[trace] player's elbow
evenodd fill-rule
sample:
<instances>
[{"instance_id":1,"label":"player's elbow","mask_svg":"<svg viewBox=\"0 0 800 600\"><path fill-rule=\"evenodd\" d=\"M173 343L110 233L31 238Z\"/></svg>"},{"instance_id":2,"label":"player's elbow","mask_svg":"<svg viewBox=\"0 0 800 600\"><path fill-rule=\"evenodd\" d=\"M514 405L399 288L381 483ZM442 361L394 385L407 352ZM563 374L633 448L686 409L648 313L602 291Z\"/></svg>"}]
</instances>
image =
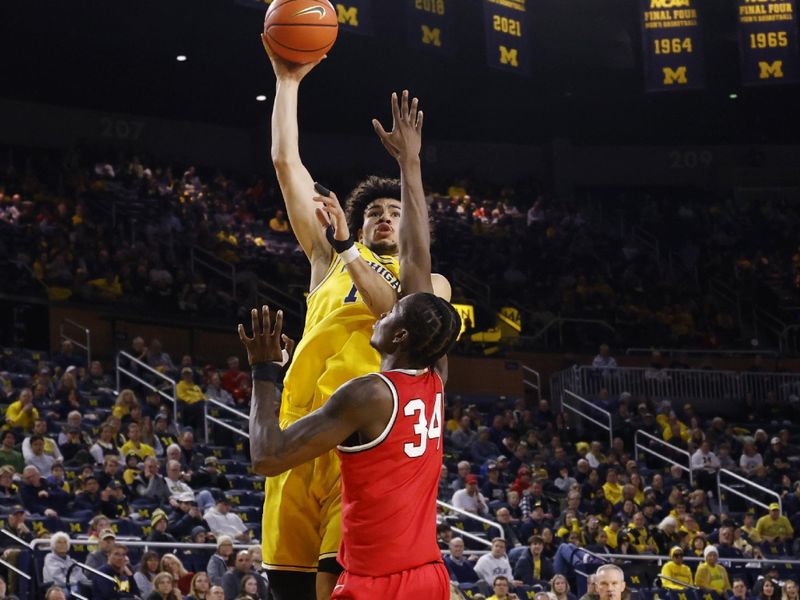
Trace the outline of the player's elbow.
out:
<instances>
[{"instance_id":1,"label":"player's elbow","mask_svg":"<svg viewBox=\"0 0 800 600\"><path fill-rule=\"evenodd\" d=\"M260 460L254 461L252 468L254 473L260 476L267 477L273 477L279 475L289 469L272 459L266 458Z\"/></svg>"}]
</instances>

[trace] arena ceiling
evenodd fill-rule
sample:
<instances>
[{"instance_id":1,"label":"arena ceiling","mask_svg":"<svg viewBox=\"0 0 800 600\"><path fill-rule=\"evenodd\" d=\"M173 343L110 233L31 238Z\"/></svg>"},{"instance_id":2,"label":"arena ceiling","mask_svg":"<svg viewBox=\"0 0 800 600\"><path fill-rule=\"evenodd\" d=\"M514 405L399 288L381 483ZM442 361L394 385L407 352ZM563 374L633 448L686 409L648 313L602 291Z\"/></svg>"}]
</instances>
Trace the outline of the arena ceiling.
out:
<instances>
[{"instance_id":1,"label":"arena ceiling","mask_svg":"<svg viewBox=\"0 0 800 600\"><path fill-rule=\"evenodd\" d=\"M561 137L592 143L639 143L798 142L800 97L797 86L743 89L738 84L738 58L731 0L705 0L702 5L709 80L706 91L648 95L643 92L639 24L635 0L528 0L533 14L533 75L527 79L485 67L480 1L461 0L458 27L459 53L455 59L442 59L405 47L404 31L393 31L392 24L402 19L400 0L378 0L386 6L375 39L342 33L329 59L312 74L302 92L301 111L304 131L370 134L370 117L387 115L387 98L391 90L408 86L424 100L427 134L445 139L539 142ZM135 2L4 0L0 9L0 96L70 106L249 127L265 125L274 88L272 74L259 42L263 14L229 0L143 0ZM267 95L267 102L256 102L258 94ZM175 61L179 54L187 56L186 62Z\"/></svg>"}]
</instances>

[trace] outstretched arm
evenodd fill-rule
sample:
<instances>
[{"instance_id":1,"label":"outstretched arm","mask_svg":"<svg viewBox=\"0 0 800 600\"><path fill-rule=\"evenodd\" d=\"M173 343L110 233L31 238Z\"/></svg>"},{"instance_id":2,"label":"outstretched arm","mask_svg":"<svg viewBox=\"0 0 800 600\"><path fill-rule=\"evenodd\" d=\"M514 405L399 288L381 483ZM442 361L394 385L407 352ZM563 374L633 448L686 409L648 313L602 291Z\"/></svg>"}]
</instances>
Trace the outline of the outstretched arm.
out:
<instances>
[{"instance_id":1,"label":"outstretched arm","mask_svg":"<svg viewBox=\"0 0 800 600\"><path fill-rule=\"evenodd\" d=\"M300 82L319 62L296 66L271 53L263 33L262 40L276 75L276 92L271 121L271 156L293 230L312 266L311 289L323 277L331 258L331 248L319 231L314 213L316 208L311 198L314 194L313 179L302 162L299 151L298 98Z\"/></svg>"},{"instance_id":2,"label":"outstretched arm","mask_svg":"<svg viewBox=\"0 0 800 600\"><path fill-rule=\"evenodd\" d=\"M251 339L246 335L243 324L238 327L239 337L246 349L253 372L253 389L249 429L251 458L255 473L265 476L274 476L316 457L334 448L354 433L384 418L382 414L390 411L393 400L387 387L380 379L367 376L352 381L338 389L322 408L306 416L282 430L279 424L274 384L278 375L278 367L271 362L280 359L281 351L282 312L278 310L274 331L271 326L268 306L262 308L262 322L260 326L258 311L253 308L251 315L254 335Z\"/></svg>"}]
</instances>

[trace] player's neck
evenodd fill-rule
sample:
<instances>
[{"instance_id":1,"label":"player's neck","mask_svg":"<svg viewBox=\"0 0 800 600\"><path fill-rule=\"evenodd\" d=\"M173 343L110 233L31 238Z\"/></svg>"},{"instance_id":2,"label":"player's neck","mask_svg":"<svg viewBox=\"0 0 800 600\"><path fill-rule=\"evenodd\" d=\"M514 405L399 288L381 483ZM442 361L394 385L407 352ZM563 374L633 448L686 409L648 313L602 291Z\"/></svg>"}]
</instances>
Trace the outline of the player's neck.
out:
<instances>
[{"instance_id":1,"label":"player's neck","mask_svg":"<svg viewBox=\"0 0 800 600\"><path fill-rule=\"evenodd\" d=\"M387 355L382 357L381 364L381 370L384 371L397 370L420 371L425 369L426 367L414 364L409 360L407 355L403 354L399 354L395 355Z\"/></svg>"}]
</instances>

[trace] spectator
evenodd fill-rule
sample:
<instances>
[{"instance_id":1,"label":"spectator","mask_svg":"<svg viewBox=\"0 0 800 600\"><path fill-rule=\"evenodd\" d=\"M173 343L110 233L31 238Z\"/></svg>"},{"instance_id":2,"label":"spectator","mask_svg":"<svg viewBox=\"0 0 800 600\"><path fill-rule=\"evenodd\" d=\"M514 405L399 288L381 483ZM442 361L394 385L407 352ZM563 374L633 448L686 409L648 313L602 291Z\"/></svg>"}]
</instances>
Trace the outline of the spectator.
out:
<instances>
[{"instance_id":1,"label":"spectator","mask_svg":"<svg viewBox=\"0 0 800 600\"><path fill-rule=\"evenodd\" d=\"M53 488L43 479L37 467L30 465L24 468L22 475L23 482L20 493L25 508L33 514L55 517L59 514L55 507L62 511L67 507L68 495L63 489Z\"/></svg>"},{"instance_id":2,"label":"spectator","mask_svg":"<svg viewBox=\"0 0 800 600\"><path fill-rule=\"evenodd\" d=\"M578 600L600 600L600 597L598 593L596 581L597 577L594 573L587 576L586 582L587 586L587 592Z\"/></svg>"},{"instance_id":3,"label":"spectator","mask_svg":"<svg viewBox=\"0 0 800 600\"><path fill-rule=\"evenodd\" d=\"M800 596L797 582L791 579L784 580L782 600L798 600Z\"/></svg>"},{"instance_id":4,"label":"spectator","mask_svg":"<svg viewBox=\"0 0 800 600\"><path fill-rule=\"evenodd\" d=\"M481 425L478 429L478 439L470 444L470 454L474 462L482 465L488 460L493 459L499 454L499 450L496 444L491 441L491 432L489 428Z\"/></svg>"},{"instance_id":5,"label":"spectator","mask_svg":"<svg viewBox=\"0 0 800 600\"><path fill-rule=\"evenodd\" d=\"M235 599L236 600L259 600L260 597L258 591L258 578L254 575L248 574L241 578L239 592Z\"/></svg>"},{"instance_id":6,"label":"spectator","mask_svg":"<svg viewBox=\"0 0 800 600\"><path fill-rule=\"evenodd\" d=\"M217 537L217 549L215 554L208 560L207 572L213 586L214 585L221 585L222 579L228 567L228 563L233 552L233 542L231 537L226 535L221 535Z\"/></svg>"},{"instance_id":7,"label":"spectator","mask_svg":"<svg viewBox=\"0 0 800 600\"><path fill-rule=\"evenodd\" d=\"M766 577L759 580L755 585L753 589L753 593L756 600L779 600L780 597L779 586L775 581L768 577Z\"/></svg>"},{"instance_id":8,"label":"spectator","mask_svg":"<svg viewBox=\"0 0 800 600\"><path fill-rule=\"evenodd\" d=\"M11 403L6 410L5 415L5 422L12 428L19 429L26 433L32 431L35 420L39 418L39 413L33 404L33 395L30 388L23 388L20 392L17 400Z\"/></svg>"},{"instance_id":9,"label":"spectator","mask_svg":"<svg viewBox=\"0 0 800 600\"><path fill-rule=\"evenodd\" d=\"M235 404L233 397L222 385L221 377L217 371L212 371L209 376L209 381L205 391L206 399L212 399L227 405L234 406Z\"/></svg>"},{"instance_id":10,"label":"spectator","mask_svg":"<svg viewBox=\"0 0 800 600\"><path fill-rule=\"evenodd\" d=\"M685 590L687 585L694 585L692 573L689 567L683 564L684 552L680 546L676 546L671 549L669 554L670 558L663 566L660 573L663 577L661 578L662 586L667 589L678 590Z\"/></svg>"},{"instance_id":11,"label":"spectator","mask_svg":"<svg viewBox=\"0 0 800 600\"><path fill-rule=\"evenodd\" d=\"M153 578L152 590L149 595L145 596L145 600L182 600L182 596L176 589L174 577L171 573L162 571Z\"/></svg>"},{"instance_id":12,"label":"spectator","mask_svg":"<svg viewBox=\"0 0 800 600\"><path fill-rule=\"evenodd\" d=\"M243 543L250 541L250 532L244 524L240 517L230 510L230 501L224 494L219 493L216 498L216 505L204 513L204 519L208 524L211 531L215 536L227 535Z\"/></svg>"},{"instance_id":13,"label":"spectator","mask_svg":"<svg viewBox=\"0 0 800 600\"><path fill-rule=\"evenodd\" d=\"M168 524L168 518L166 514L162 509L159 508L152 512L151 521L151 531L146 541L161 542L167 542L172 543L176 541L174 537L168 533L166 531Z\"/></svg>"},{"instance_id":14,"label":"spectator","mask_svg":"<svg viewBox=\"0 0 800 600\"><path fill-rule=\"evenodd\" d=\"M592 362L593 368L600 370L604 376L610 374L611 371L617 369L618 367L617 361L610 355L610 347L606 344L602 344L599 349L599 353L595 357Z\"/></svg>"},{"instance_id":15,"label":"spectator","mask_svg":"<svg viewBox=\"0 0 800 600\"><path fill-rule=\"evenodd\" d=\"M175 460L168 460L167 465L165 482L170 493L171 500L174 500L179 494L190 493L193 495L193 490L184 480L184 474L181 470L181 463Z\"/></svg>"},{"instance_id":16,"label":"spectator","mask_svg":"<svg viewBox=\"0 0 800 600\"><path fill-rule=\"evenodd\" d=\"M239 593L243 579L249 575L256 578L257 592L259 598L267 598L268 591L266 585L262 579L258 577L252 567L252 560L248 550L241 550L236 555L234 567L223 576L223 581L222 586L224 590L225 600L235 600Z\"/></svg>"},{"instance_id":17,"label":"spectator","mask_svg":"<svg viewBox=\"0 0 800 600\"><path fill-rule=\"evenodd\" d=\"M609 468L606 474L606 481L602 487L605 499L609 501L613 506L621 502L623 497L623 487L618 483L619 477L619 472L614 468Z\"/></svg>"},{"instance_id":18,"label":"spectator","mask_svg":"<svg viewBox=\"0 0 800 600\"><path fill-rule=\"evenodd\" d=\"M128 423L128 441L121 446L120 451L120 456L126 456L133 451L142 462L148 457L156 457L155 449L141 441L141 428L139 424L135 422Z\"/></svg>"},{"instance_id":19,"label":"spectator","mask_svg":"<svg viewBox=\"0 0 800 600\"><path fill-rule=\"evenodd\" d=\"M116 543L116 535L112 529L108 528L102 530L98 537L98 545L97 549L88 555L86 561L86 565L95 569L99 569L108 564L111 552Z\"/></svg>"},{"instance_id":20,"label":"spectator","mask_svg":"<svg viewBox=\"0 0 800 600\"><path fill-rule=\"evenodd\" d=\"M216 488L225 491L229 490L231 486L229 481L219 469L219 460L214 456L207 456L204 460L204 465L191 477L191 484L194 489L201 489Z\"/></svg>"},{"instance_id":21,"label":"spectator","mask_svg":"<svg viewBox=\"0 0 800 600\"><path fill-rule=\"evenodd\" d=\"M481 488L481 492L490 502L495 501L505 502L506 492L506 485L500 479L500 475L497 463L491 461L487 466L487 478L484 482Z\"/></svg>"},{"instance_id":22,"label":"spectator","mask_svg":"<svg viewBox=\"0 0 800 600\"><path fill-rule=\"evenodd\" d=\"M449 541L449 555L444 558L444 562L450 576L451 581L459 583L473 583L478 581L478 576L475 572L474 567L474 563L477 558L474 554L471 558L464 558L464 550L465 546L462 538L454 537Z\"/></svg>"},{"instance_id":23,"label":"spectator","mask_svg":"<svg viewBox=\"0 0 800 600\"><path fill-rule=\"evenodd\" d=\"M100 572L112 578L114 581L95 575L91 577L94 597L112 600L127 598L141 595L128 565L128 551L126 546L115 543L109 552L108 563L100 568Z\"/></svg>"},{"instance_id":24,"label":"spectator","mask_svg":"<svg viewBox=\"0 0 800 600\"><path fill-rule=\"evenodd\" d=\"M109 423L105 423L101 426L99 437L91 447L89 451L96 464L103 464L106 457L111 455L118 456L120 453L115 443L113 426Z\"/></svg>"},{"instance_id":25,"label":"spectator","mask_svg":"<svg viewBox=\"0 0 800 600\"><path fill-rule=\"evenodd\" d=\"M6 517L6 523L3 529L7 531L26 542L32 541L33 536L30 530L25 524L25 518L29 515L23 506L16 505L11 507L9 512Z\"/></svg>"},{"instance_id":26,"label":"spectator","mask_svg":"<svg viewBox=\"0 0 800 600\"><path fill-rule=\"evenodd\" d=\"M51 552L45 556L42 576L42 580L45 585L50 584L65 588L69 587L67 583L67 573L76 561L68 555L70 548L69 536L62 532L56 532L51 536L50 541ZM90 585L90 581L86 577L82 569L78 568L73 568L70 575L70 585L82 584Z\"/></svg>"},{"instance_id":27,"label":"spectator","mask_svg":"<svg viewBox=\"0 0 800 600\"><path fill-rule=\"evenodd\" d=\"M140 595L144 598L147 598L153 590L153 582L155 578L159 573L160 562L159 555L153 551L147 551L142 555L138 571L134 575L134 579L140 591Z\"/></svg>"},{"instance_id":28,"label":"spectator","mask_svg":"<svg viewBox=\"0 0 800 600\"><path fill-rule=\"evenodd\" d=\"M462 510L478 515L484 516L488 514L488 503L478 489L478 478L474 475L468 475L465 480L466 485L465 489L462 489L455 492L452 499L453 506Z\"/></svg>"},{"instance_id":29,"label":"spectator","mask_svg":"<svg viewBox=\"0 0 800 600\"><path fill-rule=\"evenodd\" d=\"M142 472L134 481L134 485L135 493L137 497L151 498L157 500L162 504L168 504L170 496L169 489L164 478L159 472L158 462L153 456L149 456L145 459Z\"/></svg>"},{"instance_id":30,"label":"spectator","mask_svg":"<svg viewBox=\"0 0 800 600\"><path fill-rule=\"evenodd\" d=\"M268 225L271 232L279 234L286 234L290 231L289 226L290 228L289 222L283 210L281 209L277 209L275 215L269 221Z\"/></svg>"},{"instance_id":31,"label":"spectator","mask_svg":"<svg viewBox=\"0 0 800 600\"><path fill-rule=\"evenodd\" d=\"M67 600L67 597L63 588L56 586L52 586L47 589L44 596L44 600ZM9 599L14 597L6 596L4 592L0 597L8 598Z\"/></svg>"},{"instance_id":32,"label":"spectator","mask_svg":"<svg viewBox=\"0 0 800 600\"><path fill-rule=\"evenodd\" d=\"M472 422L469 416L463 415L459 421L458 428L451 434L450 439L451 441L458 451L463 452L468 450L475 441L477 441L477 434L472 428Z\"/></svg>"},{"instance_id":33,"label":"spectator","mask_svg":"<svg viewBox=\"0 0 800 600\"><path fill-rule=\"evenodd\" d=\"M502 575L511 580L512 576L512 572L510 564L506 554L506 542L501 538L494 538L492 541L491 551L481 556L478 560L475 566L475 572L487 585L493 585L495 577ZM516 581L514 585L519 585Z\"/></svg>"},{"instance_id":34,"label":"spectator","mask_svg":"<svg viewBox=\"0 0 800 600\"><path fill-rule=\"evenodd\" d=\"M180 559L175 555L171 553L165 553L161 559L161 571L166 572L171 574L177 587L183 595L187 595L190 591L191 583L194 574L186 569Z\"/></svg>"},{"instance_id":35,"label":"spectator","mask_svg":"<svg viewBox=\"0 0 800 600\"><path fill-rule=\"evenodd\" d=\"M198 527L203 527L205 523L202 517L202 513L199 509L193 492L183 492L170 499L175 501L177 505L173 510L170 516L170 523L168 529L169 533L177 539L191 536L192 531Z\"/></svg>"},{"instance_id":36,"label":"spectator","mask_svg":"<svg viewBox=\"0 0 800 600\"><path fill-rule=\"evenodd\" d=\"M764 543L768 544L774 548L786 543L791 543L791 540L794 535L794 530L790 522L787 517L781 514L781 506L777 503L771 503L769 506L769 514L759 518L756 524L756 530Z\"/></svg>"},{"instance_id":37,"label":"spectator","mask_svg":"<svg viewBox=\"0 0 800 600\"><path fill-rule=\"evenodd\" d=\"M129 389L124 389L119 392L116 398L112 411L112 415L121 420L125 419L130 413L133 406L138 404L138 401L133 390Z\"/></svg>"},{"instance_id":38,"label":"spectator","mask_svg":"<svg viewBox=\"0 0 800 600\"><path fill-rule=\"evenodd\" d=\"M186 600L207 600L209 591L211 586L209 576L204 572L197 572L192 579L190 588L192 593L184 599Z\"/></svg>"},{"instance_id":39,"label":"spectator","mask_svg":"<svg viewBox=\"0 0 800 600\"><path fill-rule=\"evenodd\" d=\"M518 597L514 594L510 594L510 584L509 580L506 576L501 575L494 577L492 585L493 595L486 600L514 600Z\"/></svg>"},{"instance_id":40,"label":"spectator","mask_svg":"<svg viewBox=\"0 0 800 600\"><path fill-rule=\"evenodd\" d=\"M556 600L576 600L575 595L571 593L569 584L566 578L563 574L557 574L550 580L550 587L551 593L555 596Z\"/></svg>"},{"instance_id":41,"label":"spectator","mask_svg":"<svg viewBox=\"0 0 800 600\"><path fill-rule=\"evenodd\" d=\"M459 462L457 465L457 475L451 484L451 490L457 491L466 488L466 478L470 475L471 469L471 465L469 461L464 460Z\"/></svg>"},{"instance_id":42,"label":"spectator","mask_svg":"<svg viewBox=\"0 0 800 600\"><path fill-rule=\"evenodd\" d=\"M704 561L698 565L695 576L695 585L704 590L712 590L724 597L732 588L728 576L727 569L718 563L719 559L719 554L716 547L710 545L705 547L703 553Z\"/></svg>"},{"instance_id":43,"label":"spectator","mask_svg":"<svg viewBox=\"0 0 800 600\"><path fill-rule=\"evenodd\" d=\"M221 585L212 585L209 589L208 593L205 600L225 600L224 590Z\"/></svg>"},{"instance_id":44,"label":"spectator","mask_svg":"<svg viewBox=\"0 0 800 600\"><path fill-rule=\"evenodd\" d=\"M239 369L239 357L232 356L227 359L228 370L223 373L222 378L222 387L231 394L237 404L241 403L245 401L249 401L249 378L247 374Z\"/></svg>"},{"instance_id":45,"label":"spectator","mask_svg":"<svg viewBox=\"0 0 800 600\"><path fill-rule=\"evenodd\" d=\"M181 380L177 383L176 392L182 417L182 422L186 425L191 426L195 432L200 432L204 431L204 408L206 397L202 390L193 380L194 373L191 367L184 367L181 371Z\"/></svg>"},{"instance_id":46,"label":"spectator","mask_svg":"<svg viewBox=\"0 0 800 600\"><path fill-rule=\"evenodd\" d=\"M552 562L543 555L544 543L540 536L531 536L528 540L528 550L520 556L513 570L513 576L515 580L522 581L527 586L541 585L553 578L554 574Z\"/></svg>"},{"instance_id":47,"label":"spectator","mask_svg":"<svg viewBox=\"0 0 800 600\"><path fill-rule=\"evenodd\" d=\"M163 351L161 341L153 337L146 352L146 361L149 366L163 374L171 375L176 372L175 366L169 354Z\"/></svg>"},{"instance_id":48,"label":"spectator","mask_svg":"<svg viewBox=\"0 0 800 600\"><path fill-rule=\"evenodd\" d=\"M0 445L0 465L11 465L16 473L21 473L25 465L22 453L16 450L16 436L13 431L8 430L2 433L2 445Z\"/></svg>"},{"instance_id":49,"label":"spectator","mask_svg":"<svg viewBox=\"0 0 800 600\"><path fill-rule=\"evenodd\" d=\"M744 579L740 577L734 577L732 584L732 592L730 598L733 600L751 600L751 599L748 593L748 588L746 583Z\"/></svg>"},{"instance_id":50,"label":"spectator","mask_svg":"<svg viewBox=\"0 0 800 600\"><path fill-rule=\"evenodd\" d=\"M99 361L92 361L89 371L84 379L80 383L81 389L90 393L95 393L99 392L110 393L114 386L110 376L104 373L102 365Z\"/></svg>"},{"instance_id":51,"label":"spectator","mask_svg":"<svg viewBox=\"0 0 800 600\"><path fill-rule=\"evenodd\" d=\"M711 445L708 440L704 440L699 449L692 454L690 462L690 466L698 481L698 485L705 491L710 491L716 489L716 474L720 467L720 461L711 449Z\"/></svg>"},{"instance_id":52,"label":"spectator","mask_svg":"<svg viewBox=\"0 0 800 600\"><path fill-rule=\"evenodd\" d=\"M181 463L186 469L194 471L199 469L204 462L205 457L195 446L195 440L194 435L191 429L184 429L179 435L178 443L181 453Z\"/></svg>"}]
</instances>

